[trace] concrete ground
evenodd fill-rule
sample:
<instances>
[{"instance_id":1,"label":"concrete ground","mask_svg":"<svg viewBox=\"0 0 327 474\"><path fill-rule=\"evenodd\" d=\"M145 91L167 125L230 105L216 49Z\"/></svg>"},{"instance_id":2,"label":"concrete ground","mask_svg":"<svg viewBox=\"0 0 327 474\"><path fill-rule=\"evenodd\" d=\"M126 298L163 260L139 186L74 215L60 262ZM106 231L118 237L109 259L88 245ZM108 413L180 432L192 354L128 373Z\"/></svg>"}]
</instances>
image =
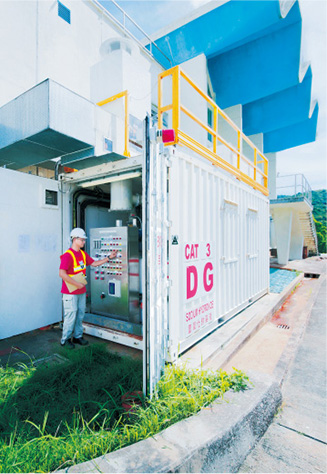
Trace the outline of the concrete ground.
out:
<instances>
[{"instance_id":1,"label":"concrete ground","mask_svg":"<svg viewBox=\"0 0 327 474\"><path fill-rule=\"evenodd\" d=\"M304 473L327 472L326 391L326 266L322 260L311 259L307 262L294 262L293 267L309 273L320 274L320 278L303 280L301 287L292 295L283 311L281 311L254 336L226 366L227 369L234 365L246 371L253 370L272 375L279 379L282 384L283 403L282 408L265 434L253 450L248 456L238 472L271 472L278 473L299 472ZM318 294L312 307L314 291Z\"/></svg>"},{"instance_id":2,"label":"concrete ground","mask_svg":"<svg viewBox=\"0 0 327 474\"><path fill-rule=\"evenodd\" d=\"M279 360L286 348L294 331L300 325L303 329L307 320L301 321L300 315L305 307L311 300L311 296L320 282L318 279L310 279L304 278L300 283L295 292L290 294L282 306L262 328L253 336L251 340L238 351L236 355L225 364L222 367L229 372L234 367L246 371L250 369L262 373L273 374Z\"/></svg>"},{"instance_id":3,"label":"concrete ground","mask_svg":"<svg viewBox=\"0 0 327 474\"><path fill-rule=\"evenodd\" d=\"M13 366L18 363L26 363L52 356L54 354L59 354L64 355L68 349L60 347L61 331L60 324L47 327L9 338L0 341L0 365L4 366L8 365ZM135 358L142 359L142 351L138 350L109 341L105 341L85 334L84 338L92 344L98 343L106 345L109 351L115 353L128 356ZM76 345L74 350L83 350L83 347Z\"/></svg>"}]
</instances>

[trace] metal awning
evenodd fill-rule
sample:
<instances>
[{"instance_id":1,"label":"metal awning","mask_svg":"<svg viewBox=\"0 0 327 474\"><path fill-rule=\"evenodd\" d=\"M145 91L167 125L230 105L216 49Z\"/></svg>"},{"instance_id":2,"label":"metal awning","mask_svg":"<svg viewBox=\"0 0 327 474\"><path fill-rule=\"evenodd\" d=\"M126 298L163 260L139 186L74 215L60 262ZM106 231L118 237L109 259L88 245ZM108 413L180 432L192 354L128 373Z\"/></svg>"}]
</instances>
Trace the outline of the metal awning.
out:
<instances>
[{"instance_id":1,"label":"metal awning","mask_svg":"<svg viewBox=\"0 0 327 474\"><path fill-rule=\"evenodd\" d=\"M98 156L87 156L83 158L77 159L75 160L71 159L71 155L69 155L68 160L64 158L61 162L62 166L66 166L74 169L81 170L92 167L97 166L115 161L126 160L126 156L113 152L111 152L106 154Z\"/></svg>"},{"instance_id":2,"label":"metal awning","mask_svg":"<svg viewBox=\"0 0 327 474\"><path fill-rule=\"evenodd\" d=\"M0 166L6 166L12 169L18 169L26 166L35 165L59 157L76 152L90 155L94 155L95 137L95 105L91 102L67 89L54 81L47 79L0 108Z\"/></svg>"}]
</instances>

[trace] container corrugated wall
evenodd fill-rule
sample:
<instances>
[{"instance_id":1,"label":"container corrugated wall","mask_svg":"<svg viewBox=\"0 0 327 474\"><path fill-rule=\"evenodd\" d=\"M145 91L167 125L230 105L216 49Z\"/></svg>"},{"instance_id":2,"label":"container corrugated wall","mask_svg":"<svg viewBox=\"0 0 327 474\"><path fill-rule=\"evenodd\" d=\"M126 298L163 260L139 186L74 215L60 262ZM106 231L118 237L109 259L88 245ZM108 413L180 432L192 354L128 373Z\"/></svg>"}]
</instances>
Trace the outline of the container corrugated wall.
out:
<instances>
[{"instance_id":1,"label":"container corrugated wall","mask_svg":"<svg viewBox=\"0 0 327 474\"><path fill-rule=\"evenodd\" d=\"M169 351L171 360L175 360L178 355L214 329L225 320L235 314L255 300L268 292L269 282L269 201L263 194L242 183L200 157L190 155L177 148L170 150L171 166L169 172L169 218L171 222L169 244L169 269L171 284L169 295Z\"/></svg>"}]
</instances>

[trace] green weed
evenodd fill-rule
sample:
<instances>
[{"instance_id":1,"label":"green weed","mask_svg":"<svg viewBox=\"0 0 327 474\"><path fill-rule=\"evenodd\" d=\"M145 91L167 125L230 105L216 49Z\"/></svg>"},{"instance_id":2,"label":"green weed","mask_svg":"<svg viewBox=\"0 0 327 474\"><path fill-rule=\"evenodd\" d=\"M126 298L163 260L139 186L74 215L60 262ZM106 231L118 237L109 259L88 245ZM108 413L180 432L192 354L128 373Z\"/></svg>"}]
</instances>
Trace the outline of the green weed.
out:
<instances>
[{"instance_id":1,"label":"green weed","mask_svg":"<svg viewBox=\"0 0 327 474\"><path fill-rule=\"evenodd\" d=\"M125 392L142 390L142 362L109 354L102 345L94 345L69 354L69 362L55 367L41 367L21 366L17 369L8 367L0 369L0 472L48 472L82 462L113 451L156 434L172 424L197 412L203 407L210 405L216 398L222 397L227 390L244 390L248 384L248 378L239 370L230 375L222 371L187 370L181 367L168 366L158 385L156 395L150 400L145 400L142 406L135 406L132 412L125 413L121 404L121 397Z\"/></svg>"}]
</instances>

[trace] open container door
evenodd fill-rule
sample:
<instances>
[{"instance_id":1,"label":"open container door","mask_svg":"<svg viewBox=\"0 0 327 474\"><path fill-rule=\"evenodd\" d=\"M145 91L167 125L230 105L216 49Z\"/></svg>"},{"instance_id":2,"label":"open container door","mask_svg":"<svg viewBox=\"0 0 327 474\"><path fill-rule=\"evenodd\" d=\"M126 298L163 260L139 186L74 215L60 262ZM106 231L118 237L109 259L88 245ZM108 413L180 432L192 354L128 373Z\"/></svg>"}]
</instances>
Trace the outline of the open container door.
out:
<instances>
[{"instance_id":1,"label":"open container door","mask_svg":"<svg viewBox=\"0 0 327 474\"><path fill-rule=\"evenodd\" d=\"M71 227L83 227L88 235L85 251L96 261L108 256L112 249L118 249L117 258L98 267L89 268L86 307L86 311L83 324L85 333L103 339L139 350L143 350L142 324L139 303L141 299L139 266L142 261L139 251L139 245L141 237L141 229L131 222L132 215L137 223L142 223L141 216L137 215L132 199L142 194L142 169L144 158L143 154L130 158L117 154L113 157L108 156L108 162L84 168L78 171L61 175L63 190L62 197L64 201L63 210L63 251L67 248ZM139 212L142 203L137 204ZM128 187L122 185L128 183Z\"/></svg>"},{"instance_id":2,"label":"open container door","mask_svg":"<svg viewBox=\"0 0 327 474\"><path fill-rule=\"evenodd\" d=\"M143 170L143 201L145 205L145 237L143 244L144 263L145 287L144 312L143 333L145 339L143 360L144 388L148 395L152 396L160 378L166 361L168 342L168 289L169 285L167 248L169 223L168 218L168 202L167 198L168 170L169 163L163 151L156 142L155 130L151 129L151 141L150 137L149 118L145 119L145 161Z\"/></svg>"}]
</instances>

